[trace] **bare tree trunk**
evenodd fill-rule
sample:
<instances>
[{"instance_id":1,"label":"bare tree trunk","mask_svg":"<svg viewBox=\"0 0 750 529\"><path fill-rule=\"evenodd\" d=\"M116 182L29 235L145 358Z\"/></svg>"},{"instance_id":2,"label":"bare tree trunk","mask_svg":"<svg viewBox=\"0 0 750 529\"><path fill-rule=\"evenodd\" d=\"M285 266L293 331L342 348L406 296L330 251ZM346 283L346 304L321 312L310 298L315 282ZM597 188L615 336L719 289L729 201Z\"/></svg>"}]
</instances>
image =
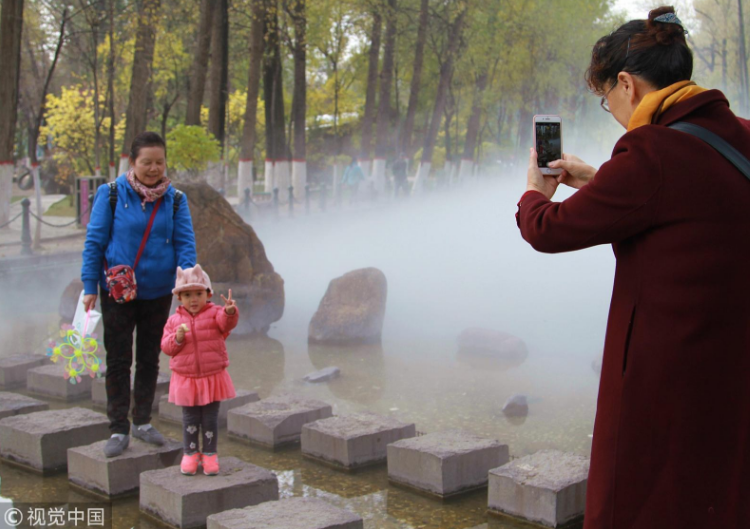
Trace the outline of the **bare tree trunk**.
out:
<instances>
[{"instance_id":1,"label":"bare tree trunk","mask_svg":"<svg viewBox=\"0 0 750 529\"><path fill-rule=\"evenodd\" d=\"M411 156L413 153L411 140L413 132L415 118L421 84L421 76L427 32L429 0L421 0L420 13L411 85L406 117L401 137L401 141L400 150Z\"/></svg>"},{"instance_id":2,"label":"bare tree trunk","mask_svg":"<svg viewBox=\"0 0 750 529\"><path fill-rule=\"evenodd\" d=\"M11 188L14 164L13 155L19 93L19 83L21 55L21 42L23 22L23 0L3 0L0 16L0 71L2 75L0 79L0 124L0 224L8 221L9 215Z\"/></svg>"},{"instance_id":3,"label":"bare tree trunk","mask_svg":"<svg viewBox=\"0 0 750 529\"><path fill-rule=\"evenodd\" d=\"M741 89L740 98L740 106L743 114L747 114L750 109L750 79L748 73L748 59L746 49L746 42L745 38L743 8L742 0L737 0L738 10L739 38L740 85Z\"/></svg>"},{"instance_id":4,"label":"bare tree trunk","mask_svg":"<svg viewBox=\"0 0 750 529\"><path fill-rule=\"evenodd\" d=\"M294 64L294 83L291 116L293 131L294 147L292 165L292 184L294 188L294 194L296 198L302 197L307 180L306 153L306 25L306 0L292 0L292 7L289 11L295 30L295 40L293 48Z\"/></svg>"},{"instance_id":5,"label":"bare tree trunk","mask_svg":"<svg viewBox=\"0 0 750 529\"><path fill-rule=\"evenodd\" d=\"M360 146L361 158L365 159L369 159L371 146L372 132L372 127L374 119L376 97L378 81L378 76L379 58L382 28L382 16L377 10L373 14L373 23L370 38L371 45L369 55L366 95Z\"/></svg>"},{"instance_id":6,"label":"bare tree trunk","mask_svg":"<svg viewBox=\"0 0 750 529\"><path fill-rule=\"evenodd\" d=\"M280 189L280 198L285 199L284 191L289 184L287 143L286 143L281 58L277 0L269 0L267 5L268 13L266 20L266 45L264 57L263 76L266 123L266 159L271 161L272 178L271 185ZM265 167L270 168L268 162Z\"/></svg>"},{"instance_id":7,"label":"bare tree trunk","mask_svg":"<svg viewBox=\"0 0 750 529\"><path fill-rule=\"evenodd\" d=\"M463 29L463 24L466 14L467 8L465 4L450 28L447 48L442 66L431 120L424 138L424 145L420 165L414 187L414 192L419 192L430 171L435 142L442 119L448 90L453 71L454 58L457 52Z\"/></svg>"},{"instance_id":8,"label":"bare tree trunk","mask_svg":"<svg viewBox=\"0 0 750 529\"><path fill-rule=\"evenodd\" d=\"M466 7L459 14L453 24L450 33L448 48L446 52L446 57L441 69L438 87L432 114L432 118L427 133L425 137L422 158L422 162L430 162L433 154L435 141L442 117L449 85L452 76L454 61L463 28L463 23L466 13Z\"/></svg>"},{"instance_id":9,"label":"bare tree trunk","mask_svg":"<svg viewBox=\"0 0 750 529\"><path fill-rule=\"evenodd\" d=\"M394 60L396 33L396 18L397 0L388 0L386 16L386 26L383 65L380 75L380 90L378 111L376 123L376 140L375 157L386 157L387 142L389 134L389 128L391 113L391 89L393 82Z\"/></svg>"},{"instance_id":10,"label":"bare tree trunk","mask_svg":"<svg viewBox=\"0 0 750 529\"><path fill-rule=\"evenodd\" d=\"M147 123L147 110L155 42L155 32L160 9L161 0L143 0L138 14L139 20L136 36L135 50L128 105L126 115L126 125L123 143L123 157L127 157L130 149L131 144L136 135L145 130Z\"/></svg>"},{"instance_id":11,"label":"bare tree trunk","mask_svg":"<svg viewBox=\"0 0 750 529\"><path fill-rule=\"evenodd\" d=\"M228 0L217 0L214 5L213 26L211 34L211 61L210 66L211 88L209 107L208 130L219 142L223 150L225 135L225 127L226 107L228 92Z\"/></svg>"},{"instance_id":12,"label":"bare tree trunk","mask_svg":"<svg viewBox=\"0 0 750 529\"><path fill-rule=\"evenodd\" d=\"M185 121L186 125L200 125L201 121L200 114L205 88L214 14L213 4L212 0L202 0L201 4L200 19L195 43L195 47L191 69Z\"/></svg>"},{"instance_id":13,"label":"bare tree trunk","mask_svg":"<svg viewBox=\"0 0 750 529\"><path fill-rule=\"evenodd\" d=\"M482 111L482 101L487 84L488 74L487 70L482 70L476 79L476 84L475 88L471 114L467 125L467 129L464 147L463 158L467 160L473 160L476 147L477 136L479 131Z\"/></svg>"},{"instance_id":14,"label":"bare tree trunk","mask_svg":"<svg viewBox=\"0 0 750 529\"><path fill-rule=\"evenodd\" d=\"M109 173L108 178L113 180L116 176L115 167L115 129L116 121L114 99L115 99L114 86L114 61L115 57L114 48L114 0L109 0L108 6L109 38L109 52L107 64L108 104L108 112L110 117L109 130Z\"/></svg>"}]
</instances>

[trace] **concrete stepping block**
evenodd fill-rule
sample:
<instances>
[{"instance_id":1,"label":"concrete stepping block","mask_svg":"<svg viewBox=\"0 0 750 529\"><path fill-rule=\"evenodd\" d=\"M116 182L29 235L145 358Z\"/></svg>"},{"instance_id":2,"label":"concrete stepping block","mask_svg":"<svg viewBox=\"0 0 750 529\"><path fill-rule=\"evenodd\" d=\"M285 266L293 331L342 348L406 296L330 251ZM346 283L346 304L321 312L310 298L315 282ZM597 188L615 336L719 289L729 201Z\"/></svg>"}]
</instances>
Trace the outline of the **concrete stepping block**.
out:
<instances>
[{"instance_id":1,"label":"concrete stepping block","mask_svg":"<svg viewBox=\"0 0 750 529\"><path fill-rule=\"evenodd\" d=\"M278 482L276 475L268 470L251 464L234 457L220 457L220 473L216 476L206 476L199 472L194 476L182 475L178 466L144 472L140 474L140 511L170 526L182 529L205 527L207 516L232 509L238 509L279 499Z\"/></svg>"},{"instance_id":2,"label":"concrete stepping block","mask_svg":"<svg viewBox=\"0 0 750 529\"><path fill-rule=\"evenodd\" d=\"M314 458L345 469L353 469L385 462L387 453L386 448L388 444L416 435L415 423L404 423L394 418L367 412L349 415L324 419L305 425L302 430L301 448L304 456Z\"/></svg>"},{"instance_id":3,"label":"concrete stepping block","mask_svg":"<svg viewBox=\"0 0 750 529\"><path fill-rule=\"evenodd\" d=\"M230 510L209 516L207 520L207 529L364 529L363 520L359 515L332 505L321 499L313 498L294 497L277 501L267 502L256 506Z\"/></svg>"},{"instance_id":4,"label":"concrete stepping block","mask_svg":"<svg viewBox=\"0 0 750 529\"><path fill-rule=\"evenodd\" d=\"M517 459L489 472L489 482L488 505L490 513L510 515L554 528L576 523L583 517L589 468L589 459L578 455L552 450L544 450L529 456Z\"/></svg>"},{"instance_id":5,"label":"concrete stepping block","mask_svg":"<svg viewBox=\"0 0 750 529\"><path fill-rule=\"evenodd\" d=\"M94 407L98 409L106 409L107 404L106 383L105 378L106 370L103 370L102 377L92 380L91 397ZM156 390L154 400L152 406L152 411L158 411L160 399L163 395L168 395L171 376L167 373L159 373L157 380ZM134 397L132 392L133 390L134 380L131 376L131 408L132 410Z\"/></svg>"},{"instance_id":6,"label":"concrete stepping block","mask_svg":"<svg viewBox=\"0 0 750 529\"><path fill-rule=\"evenodd\" d=\"M106 440L83 446L68 449L68 476L71 483L81 488L110 499L122 497L136 493L140 485L140 472L163 469L180 463L182 455L182 444L168 438L164 446L152 445L131 437L129 447L119 456L110 459L104 455L103 450Z\"/></svg>"},{"instance_id":7,"label":"concrete stepping block","mask_svg":"<svg viewBox=\"0 0 750 529\"><path fill-rule=\"evenodd\" d=\"M8 461L38 472L47 473L63 470L67 467L67 450L74 447L91 444L97 441L109 438L109 421L105 415L81 407L75 407L67 409L42 411L0 419L0 457Z\"/></svg>"},{"instance_id":8,"label":"concrete stepping block","mask_svg":"<svg viewBox=\"0 0 750 529\"><path fill-rule=\"evenodd\" d=\"M299 442L303 426L314 421L327 418L332 416L332 406L322 401L290 394L285 394L271 397L233 409L228 412L228 431L231 436L247 440L266 447L275 448L285 445Z\"/></svg>"},{"instance_id":9,"label":"concrete stepping block","mask_svg":"<svg viewBox=\"0 0 750 529\"><path fill-rule=\"evenodd\" d=\"M16 393L8 392L0 392L0 419L16 415L26 414L41 411L49 410L49 405L42 401Z\"/></svg>"},{"instance_id":10,"label":"concrete stepping block","mask_svg":"<svg viewBox=\"0 0 750 529\"><path fill-rule=\"evenodd\" d=\"M27 370L41 366L48 362L48 358L46 355L30 354L17 354L8 357L0 358L0 389L12 389L25 387L27 383Z\"/></svg>"},{"instance_id":11,"label":"concrete stepping block","mask_svg":"<svg viewBox=\"0 0 750 529\"><path fill-rule=\"evenodd\" d=\"M242 406L246 404L259 401L260 399L257 392L246 390L236 390L236 398L221 401L219 411L219 428L227 427L227 417L229 410ZM163 420L181 425L183 420L182 407L168 401L169 394L162 396L159 402L159 418Z\"/></svg>"},{"instance_id":12,"label":"concrete stepping block","mask_svg":"<svg viewBox=\"0 0 750 529\"><path fill-rule=\"evenodd\" d=\"M460 430L433 433L396 442L387 446L389 480L399 485L403 485L442 499L488 486L488 471L509 461L509 445Z\"/></svg>"},{"instance_id":13,"label":"concrete stepping block","mask_svg":"<svg viewBox=\"0 0 750 529\"><path fill-rule=\"evenodd\" d=\"M27 389L30 393L41 396L58 400L62 400L68 402L90 398L93 378L88 374L82 374L80 377L81 381L74 384L64 377L65 370L61 364L50 364L28 370L27 375Z\"/></svg>"}]
</instances>

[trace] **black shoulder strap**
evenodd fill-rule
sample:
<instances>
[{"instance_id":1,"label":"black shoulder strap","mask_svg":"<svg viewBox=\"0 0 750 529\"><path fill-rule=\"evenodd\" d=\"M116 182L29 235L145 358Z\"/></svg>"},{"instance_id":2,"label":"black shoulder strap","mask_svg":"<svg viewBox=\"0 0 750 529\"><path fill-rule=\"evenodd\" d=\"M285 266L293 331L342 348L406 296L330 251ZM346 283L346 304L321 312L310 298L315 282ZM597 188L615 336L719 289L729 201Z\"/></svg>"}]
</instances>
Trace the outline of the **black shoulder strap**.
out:
<instances>
[{"instance_id":1,"label":"black shoulder strap","mask_svg":"<svg viewBox=\"0 0 750 529\"><path fill-rule=\"evenodd\" d=\"M707 143L726 158L730 162L746 177L750 180L750 161L735 148L719 136L701 126L685 122L676 122L668 127L697 137Z\"/></svg>"},{"instance_id":2,"label":"black shoulder strap","mask_svg":"<svg viewBox=\"0 0 750 529\"><path fill-rule=\"evenodd\" d=\"M117 202L118 198L117 193L117 185L116 180L108 184L110 189L109 190L109 200L112 213L113 217L114 217Z\"/></svg>"},{"instance_id":3,"label":"black shoulder strap","mask_svg":"<svg viewBox=\"0 0 750 529\"><path fill-rule=\"evenodd\" d=\"M179 190L175 190L174 200L173 211L173 217L175 213L176 214L179 209L179 206L181 201L184 194L183 192Z\"/></svg>"}]
</instances>

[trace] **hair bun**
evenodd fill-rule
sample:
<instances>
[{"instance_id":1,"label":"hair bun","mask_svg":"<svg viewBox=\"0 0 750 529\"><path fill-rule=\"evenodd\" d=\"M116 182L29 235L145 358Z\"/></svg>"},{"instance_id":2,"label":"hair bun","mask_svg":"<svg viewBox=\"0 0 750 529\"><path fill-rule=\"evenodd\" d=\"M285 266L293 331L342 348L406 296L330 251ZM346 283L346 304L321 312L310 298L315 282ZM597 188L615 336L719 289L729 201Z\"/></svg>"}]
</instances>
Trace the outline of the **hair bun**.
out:
<instances>
[{"instance_id":1,"label":"hair bun","mask_svg":"<svg viewBox=\"0 0 750 529\"><path fill-rule=\"evenodd\" d=\"M685 31L679 19L674 16L672 21L657 21L656 18L665 15L675 15L675 10L672 6L663 6L650 11L646 23L646 28L647 34L655 39L658 44L665 45L670 45L677 41L677 42L685 43Z\"/></svg>"}]
</instances>

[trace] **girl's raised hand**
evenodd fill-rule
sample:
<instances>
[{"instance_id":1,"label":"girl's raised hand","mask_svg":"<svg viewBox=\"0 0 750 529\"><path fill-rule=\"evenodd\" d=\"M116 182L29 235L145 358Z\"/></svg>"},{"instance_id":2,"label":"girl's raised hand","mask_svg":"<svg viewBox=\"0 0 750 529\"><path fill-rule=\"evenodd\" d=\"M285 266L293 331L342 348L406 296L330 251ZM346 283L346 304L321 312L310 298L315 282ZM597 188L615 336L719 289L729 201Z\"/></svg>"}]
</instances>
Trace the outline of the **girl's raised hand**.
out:
<instances>
[{"instance_id":1,"label":"girl's raised hand","mask_svg":"<svg viewBox=\"0 0 750 529\"><path fill-rule=\"evenodd\" d=\"M225 305L224 309L227 314L234 314L236 311L236 306L235 302L232 298L232 292L230 288L228 292L228 297L224 297L224 295L221 295L222 300L224 301Z\"/></svg>"}]
</instances>

